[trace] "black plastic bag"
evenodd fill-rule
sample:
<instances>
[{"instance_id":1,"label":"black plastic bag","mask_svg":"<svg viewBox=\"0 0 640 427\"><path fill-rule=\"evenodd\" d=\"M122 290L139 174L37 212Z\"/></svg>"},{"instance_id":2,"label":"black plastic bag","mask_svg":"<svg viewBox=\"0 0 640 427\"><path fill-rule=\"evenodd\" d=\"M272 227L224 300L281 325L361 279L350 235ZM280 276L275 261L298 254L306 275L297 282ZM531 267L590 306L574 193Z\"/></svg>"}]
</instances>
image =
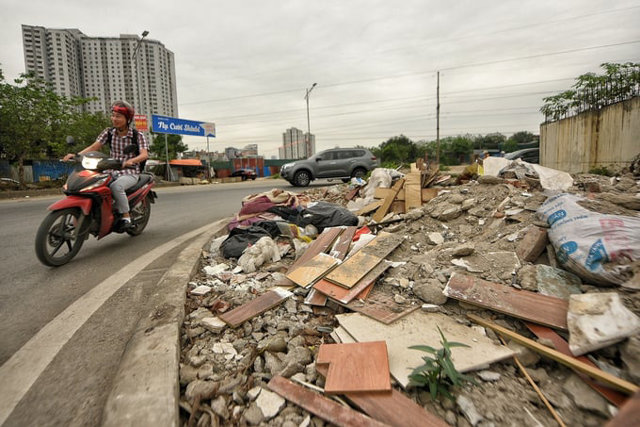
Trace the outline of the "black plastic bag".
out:
<instances>
[{"instance_id":1,"label":"black plastic bag","mask_svg":"<svg viewBox=\"0 0 640 427\"><path fill-rule=\"evenodd\" d=\"M271 234L266 230L264 228L253 225L247 228L241 227L237 227L231 230L228 237L221 243L220 247L223 257L228 258L239 258L248 246L256 243L261 238L265 236L271 237Z\"/></svg>"},{"instance_id":2,"label":"black plastic bag","mask_svg":"<svg viewBox=\"0 0 640 427\"><path fill-rule=\"evenodd\" d=\"M278 206L268 209L269 212L276 214L280 216L287 221L295 224L303 228L309 224L314 225L321 233L325 227L344 226L354 226L358 224L357 216L342 206L335 204L321 201L311 207L300 210Z\"/></svg>"}]
</instances>

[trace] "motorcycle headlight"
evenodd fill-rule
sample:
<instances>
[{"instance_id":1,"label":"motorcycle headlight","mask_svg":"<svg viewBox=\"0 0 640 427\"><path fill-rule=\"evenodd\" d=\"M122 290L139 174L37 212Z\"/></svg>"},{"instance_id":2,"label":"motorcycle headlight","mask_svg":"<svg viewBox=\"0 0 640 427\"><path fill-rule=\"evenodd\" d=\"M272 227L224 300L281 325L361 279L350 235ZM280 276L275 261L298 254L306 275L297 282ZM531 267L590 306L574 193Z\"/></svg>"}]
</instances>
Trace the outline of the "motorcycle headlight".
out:
<instances>
[{"instance_id":1,"label":"motorcycle headlight","mask_svg":"<svg viewBox=\"0 0 640 427\"><path fill-rule=\"evenodd\" d=\"M81 189L80 192L85 192L90 191L100 186L104 185L104 183L108 180L109 176L108 175L99 179L92 184L86 187Z\"/></svg>"},{"instance_id":2,"label":"motorcycle headlight","mask_svg":"<svg viewBox=\"0 0 640 427\"><path fill-rule=\"evenodd\" d=\"M83 156L81 164L85 169L94 170L96 169L99 162L99 161L103 159L99 158L84 157Z\"/></svg>"}]
</instances>

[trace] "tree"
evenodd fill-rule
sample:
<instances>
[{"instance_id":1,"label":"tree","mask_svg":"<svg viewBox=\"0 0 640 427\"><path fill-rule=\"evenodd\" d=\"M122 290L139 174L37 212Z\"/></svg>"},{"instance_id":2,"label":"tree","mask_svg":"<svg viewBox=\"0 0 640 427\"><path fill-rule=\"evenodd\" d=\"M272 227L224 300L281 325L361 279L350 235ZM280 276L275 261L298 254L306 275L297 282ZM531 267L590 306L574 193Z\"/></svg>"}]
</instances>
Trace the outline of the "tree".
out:
<instances>
[{"instance_id":1,"label":"tree","mask_svg":"<svg viewBox=\"0 0 640 427\"><path fill-rule=\"evenodd\" d=\"M506 140L506 137L502 134L498 132L490 133L484 136L477 136L473 144L475 149L499 149Z\"/></svg>"},{"instance_id":2,"label":"tree","mask_svg":"<svg viewBox=\"0 0 640 427\"><path fill-rule=\"evenodd\" d=\"M538 141L539 137L528 131L520 131L515 133L508 139L515 141L517 145L518 144L523 144L531 142Z\"/></svg>"},{"instance_id":3,"label":"tree","mask_svg":"<svg viewBox=\"0 0 640 427\"><path fill-rule=\"evenodd\" d=\"M403 163L409 163L414 162L419 155L419 150L416 144L410 139L404 135L400 135L391 138L381 144L378 150L374 150L373 154L381 158L381 164L392 165L397 165Z\"/></svg>"},{"instance_id":4,"label":"tree","mask_svg":"<svg viewBox=\"0 0 640 427\"><path fill-rule=\"evenodd\" d=\"M29 158L39 158L44 157L51 153L51 144L60 136L63 129L67 126L71 119L73 110L79 101L58 96L46 82L31 75L22 74L19 78L14 80L15 86L6 82L0 72L0 151L9 161L17 163L20 184L24 186L24 161Z\"/></svg>"},{"instance_id":5,"label":"tree","mask_svg":"<svg viewBox=\"0 0 640 427\"><path fill-rule=\"evenodd\" d=\"M151 132L152 137L152 141L150 145L150 156L155 159L159 159L166 160L165 135ZM188 146L182 142L182 136L174 134L166 134L169 159L176 159L178 153L182 153L188 150Z\"/></svg>"}]
</instances>

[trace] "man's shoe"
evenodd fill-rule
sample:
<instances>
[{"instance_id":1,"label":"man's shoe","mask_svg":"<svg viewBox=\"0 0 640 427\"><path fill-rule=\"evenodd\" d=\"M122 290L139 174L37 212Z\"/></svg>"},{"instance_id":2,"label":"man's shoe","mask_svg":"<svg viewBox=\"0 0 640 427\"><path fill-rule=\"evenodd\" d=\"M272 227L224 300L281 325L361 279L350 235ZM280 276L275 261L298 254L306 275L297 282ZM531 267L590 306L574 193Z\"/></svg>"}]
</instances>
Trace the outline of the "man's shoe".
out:
<instances>
[{"instance_id":1,"label":"man's shoe","mask_svg":"<svg viewBox=\"0 0 640 427\"><path fill-rule=\"evenodd\" d=\"M123 218L122 221L122 229L125 231L131 229L133 226L132 221Z\"/></svg>"}]
</instances>

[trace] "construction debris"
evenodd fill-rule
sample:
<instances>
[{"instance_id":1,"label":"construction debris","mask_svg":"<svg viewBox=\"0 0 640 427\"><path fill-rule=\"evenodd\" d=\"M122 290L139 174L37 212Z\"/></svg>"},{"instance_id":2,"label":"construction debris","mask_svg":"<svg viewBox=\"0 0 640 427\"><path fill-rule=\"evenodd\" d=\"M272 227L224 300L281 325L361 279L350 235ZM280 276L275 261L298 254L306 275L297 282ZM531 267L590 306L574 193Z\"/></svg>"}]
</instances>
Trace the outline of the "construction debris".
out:
<instances>
[{"instance_id":1,"label":"construction debris","mask_svg":"<svg viewBox=\"0 0 640 427\"><path fill-rule=\"evenodd\" d=\"M640 233L637 205L640 184L631 176L570 175L518 162L493 164L485 161L485 175L460 185L419 161L404 173L381 168L374 170L368 182L359 181L292 194L278 190L248 197L231 227L235 236L244 233L241 223L267 227L232 255L222 258L224 235L215 240L203 255L201 269L192 282L183 329L180 379L183 408L192 408L182 415L213 425L323 425L322 419L334 424L450 425L603 425L638 387L640 292L640 256L634 242ZM411 387L407 375L422 362L420 353L407 347L417 345L440 347L439 327L447 339L471 346L451 348L456 369L480 380L455 392L456 402L430 399L428 391ZM385 343L387 359L357 357L342 359L340 375L331 375L324 350L336 345L366 346L373 342ZM583 225L559 238L559 225L575 224L586 217L596 218L605 233L587 244L587 255L579 261L588 274L571 267L571 257L582 250ZM364 372L385 372L390 391L357 391ZM509 361L515 350L542 395L538 395ZM316 201L323 221L332 216L332 224L320 223L313 210L304 219L297 215ZM342 395L355 405L351 410L327 399ZM254 248L262 237L269 241L264 250ZM564 195L549 195L544 189L562 190ZM284 378L291 378L316 390L311 391ZM288 400L275 399L269 388ZM566 221L577 208L579 212L573 221ZM244 261L263 258L249 267ZM603 288L602 283L627 286ZM498 336L504 337L509 345L502 345ZM570 199L571 207L559 206ZM573 357L588 351L588 357Z\"/></svg>"}]
</instances>

